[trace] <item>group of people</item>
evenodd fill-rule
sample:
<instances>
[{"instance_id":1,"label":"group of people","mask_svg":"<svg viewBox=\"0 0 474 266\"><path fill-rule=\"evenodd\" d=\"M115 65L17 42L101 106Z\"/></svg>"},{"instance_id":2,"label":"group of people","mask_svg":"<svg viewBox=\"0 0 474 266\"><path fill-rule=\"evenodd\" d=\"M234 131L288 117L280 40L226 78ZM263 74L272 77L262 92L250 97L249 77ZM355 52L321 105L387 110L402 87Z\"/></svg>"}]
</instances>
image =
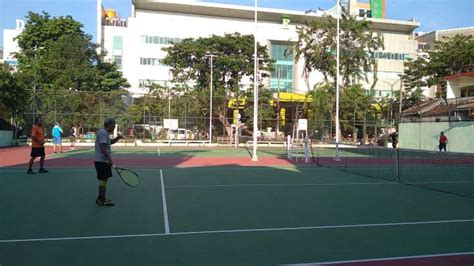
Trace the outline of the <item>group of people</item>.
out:
<instances>
[{"instance_id":1,"label":"group of people","mask_svg":"<svg viewBox=\"0 0 474 266\"><path fill-rule=\"evenodd\" d=\"M104 122L104 127L96 133L94 163L99 183L98 197L95 202L100 206L114 206L114 203L110 200L106 198L106 191L107 181L112 175L112 170L111 170L113 163L111 156L111 145L124 137L119 133L117 137L113 139L110 138L110 134L112 134L116 126L115 118L107 118ZM32 145L28 170L27 169L27 174L35 174L32 167L36 158L40 157L40 166L39 173L49 173L49 171L44 168L45 156L45 132L43 128L43 121L41 117L35 118L35 123L31 131L32 141ZM58 123L56 123L52 131L54 148L53 148L56 153L56 146L59 145L61 153L62 151L61 140L62 130ZM77 135L77 128L73 125L70 132L71 142L74 143ZM72 143L72 149L74 146Z\"/></svg>"},{"instance_id":2,"label":"group of people","mask_svg":"<svg viewBox=\"0 0 474 266\"><path fill-rule=\"evenodd\" d=\"M447 147L448 139L442 130L440 133L438 147L439 151L443 151L445 152L447 151ZM392 146L393 148L397 148L398 140L398 133L399 132L395 131L391 133L390 136L392 142Z\"/></svg>"},{"instance_id":3,"label":"group of people","mask_svg":"<svg viewBox=\"0 0 474 266\"><path fill-rule=\"evenodd\" d=\"M52 130L53 144L53 149L54 153L57 153L56 149L58 148L59 152L63 153L62 146L62 139L63 131L58 122L56 122ZM77 134L77 129L76 125L73 124L69 132L70 142L71 148L69 149L73 150L75 149L75 145Z\"/></svg>"}]
</instances>

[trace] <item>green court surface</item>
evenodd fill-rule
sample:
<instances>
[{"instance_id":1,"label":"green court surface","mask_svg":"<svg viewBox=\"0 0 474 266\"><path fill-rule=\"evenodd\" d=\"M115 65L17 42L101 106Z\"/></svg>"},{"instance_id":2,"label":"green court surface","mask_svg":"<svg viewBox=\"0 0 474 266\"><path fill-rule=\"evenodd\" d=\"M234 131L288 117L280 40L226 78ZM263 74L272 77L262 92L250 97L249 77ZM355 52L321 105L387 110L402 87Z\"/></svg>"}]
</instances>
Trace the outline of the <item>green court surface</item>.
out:
<instances>
[{"instance_id":1,"label":"green court surface","mask_svg":"<svg viewBox=\"0 0 474 266\"><path fill-rule=\"evenodd\" d=\"M117 205L113 207L99 207L94 204L97 185L94 168L54 168L49 174L28 176L19 168L0 168L0 213L0 262L2 266L15 265L270 265L320 262L470 252L474 252L474 200L378 179L369 178L338 170L305 166L277 167L243 167L227 165L218 167L161 168L157 167L133 168L141 177L141 184L135 189L129 188L116 178L109 180L108 195Z\"/></svg>"}]
</instances>

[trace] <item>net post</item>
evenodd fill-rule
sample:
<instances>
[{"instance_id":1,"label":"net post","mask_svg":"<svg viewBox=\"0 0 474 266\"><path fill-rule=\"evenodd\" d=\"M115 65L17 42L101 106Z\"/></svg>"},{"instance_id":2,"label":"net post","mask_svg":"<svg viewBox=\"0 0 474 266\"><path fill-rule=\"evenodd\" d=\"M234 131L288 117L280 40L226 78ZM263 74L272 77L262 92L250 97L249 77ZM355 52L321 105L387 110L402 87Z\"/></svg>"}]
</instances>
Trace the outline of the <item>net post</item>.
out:
<instances>
[{"instance_id":1,"label":"net post","mask_svg":"<svg viewBox=\"0 0 474 266\"><path fill-rule=\"evenodd\" d=\"M288 160L291 160L291 137L289 134L287 137L287 156Z\"/></svg>"},{"instance_id":2,"label":"net post","mask_svg":"<svg viewBox=\"0 0 474 266\"><path fill-rule=\"evenodd\" d=\"M396 153L395 157L396 165L396 179L397 183L401 183L400 176L400 168L399 153L399 149L397 148L395 148L395 153Z\"/></svg>"},{"instance_id":3,"label":"net post","mask_svg":"<svg viewBox=\"0 0 474 266\"><path fill-rule=\"evenodd\" d=\"M306 164L309 163L309 143L307 135L306 136L304 140L304 150L305 162Z\"/></svg>"},{"instance_id":4,"label":"net post","mask_svg":"<svg viewBox=\"0 0 474 266\"><path fill-rule=\"evenodd\" d=\"M339 162L341 161L339 147L339 143L336 139L335 148L336 148L335 151L336 153L335 154L334 161Z\"/></svg>"}]
</instances>

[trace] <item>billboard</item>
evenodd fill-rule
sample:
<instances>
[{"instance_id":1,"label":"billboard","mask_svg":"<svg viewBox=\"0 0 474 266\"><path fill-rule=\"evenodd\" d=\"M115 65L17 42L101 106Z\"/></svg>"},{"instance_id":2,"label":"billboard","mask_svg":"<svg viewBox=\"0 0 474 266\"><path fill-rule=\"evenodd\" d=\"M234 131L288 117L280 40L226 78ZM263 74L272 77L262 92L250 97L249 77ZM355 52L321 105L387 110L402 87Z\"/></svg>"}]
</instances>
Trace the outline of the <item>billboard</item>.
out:
<instances>
[{"instance_id":1,"label":"billboard","mask_svg":"<svg viewBox=\"0 0 474 266\"><path fill-rule=\"evenodd\" d=\"M371 13L373 18L384 18L385 16L385 0L371 0L370 3L371 9Z\"/></svg>"}]
</instances>

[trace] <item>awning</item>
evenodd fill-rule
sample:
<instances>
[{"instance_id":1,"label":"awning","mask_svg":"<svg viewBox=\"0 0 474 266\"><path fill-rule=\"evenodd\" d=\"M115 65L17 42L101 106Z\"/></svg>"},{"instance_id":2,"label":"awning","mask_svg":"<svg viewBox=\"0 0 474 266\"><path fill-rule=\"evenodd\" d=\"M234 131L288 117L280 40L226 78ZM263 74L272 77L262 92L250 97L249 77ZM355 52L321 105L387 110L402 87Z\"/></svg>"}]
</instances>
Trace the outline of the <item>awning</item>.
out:
<instances>
[{"instance_id":1,"label":"awning","mask_svg":"<svg viewBox=\"0 0 474 266\"><path fill-rule=\"evenodd\" d=\"M312 102L312 98L309 94L308 96L304 94L294 93L285 92L281 92L279 93L275 93L274 92L273 97L275 100L279 100L281 102L302 102L300 103L309 102L307 103Z\"/></svg>"}]
</instances>

